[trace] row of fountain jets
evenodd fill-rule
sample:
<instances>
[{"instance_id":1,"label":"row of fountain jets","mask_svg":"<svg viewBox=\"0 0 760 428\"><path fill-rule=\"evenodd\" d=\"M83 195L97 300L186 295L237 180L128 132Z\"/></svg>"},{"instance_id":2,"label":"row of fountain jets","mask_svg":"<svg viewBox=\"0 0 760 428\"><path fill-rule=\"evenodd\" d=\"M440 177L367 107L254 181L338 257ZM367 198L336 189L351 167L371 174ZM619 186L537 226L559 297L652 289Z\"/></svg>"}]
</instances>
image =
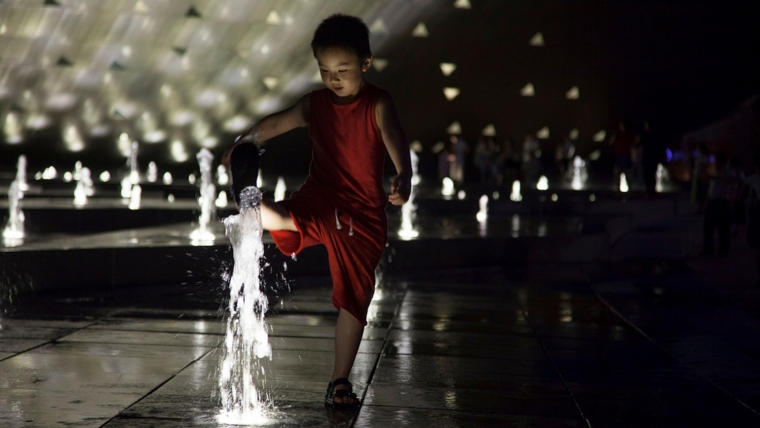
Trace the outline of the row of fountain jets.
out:
<instances>
[{"instance_id":1,"label":"row of fountain jets","mask_svg":"<svg viewBox=\"0 0 760 428\"><path fill-rule=\"evenodd\" d=\"M191 234L191 239L198 241L214 240L214 234L211 230L210 224L216 217L216 208L224 208L228 206L228 198L224 190L217 193L213 178L213 154L204 147L196 156L200 169L200 196L198 200L200 211L198 226ZM28 189L26 173L27 159L23 154L18 159L16 177L8 189L9 217L3 232L3 238L7 241L24 239L24 214L20 207L20 200ZM137 158L139 151L138 143L133 141L127 163L129 171L121 181L121 196L130 209L135 210L140 208L142 192L140 174ZM92 175L90 169L82 166L81 162L76 162L74 172L64 174L64 181L76 180L77 184L74 191L74 205L82 207L94 193ZM414 224L416 217L416 189L413 188L409 201L401 208L402 220L398 235L403 239L416 238L419 234ZM576 156L568 173L568 177L572 189L579 190L583 188L588 178L585 161ZM479 210L476 217L479 222L484 223L487 217L489 196L484 195L479 198ZM455 183L446 176L442 182L441 194L448 198L455 194ZM284 199L286 191L286 185L283 177L278 177L274 194L275 202ZM224 186L229 184L229 176L224 165L219 165L216 172L217 184ZM155 162L149 162L145 179L149 182L157 182L158 172ZM520 181L514 180L509 200L517 202L522 200ZM417 170L418 158L415 152L411 151L413 175L413 183L416 187L420 180ZM52 167L36 174L35 179L48 179L55 178L57 172ZM658 191L662 191L662 184L666 177L666 170L659 164L657 178ZM548 179L542 175L536 184L537 190L548 190ZM628 192L629 187L624 173L620 180L620 192ZM170 185L174 181L170 172L163 174L163 184ZM106 170L100 177L101 181L109 181L110 175ZM196 176L192 174L187 178L192 185L196 183ZM456 195L460 199L467 197L461 189ZM256 186L262 187L262 179L260 174ZM174 202L174 195L168 194L168 202ZM494 192L493 198L498 199L498 192ZM557 201L557 196L552 194L552 200Z\"/></svg>"}]
</instances>

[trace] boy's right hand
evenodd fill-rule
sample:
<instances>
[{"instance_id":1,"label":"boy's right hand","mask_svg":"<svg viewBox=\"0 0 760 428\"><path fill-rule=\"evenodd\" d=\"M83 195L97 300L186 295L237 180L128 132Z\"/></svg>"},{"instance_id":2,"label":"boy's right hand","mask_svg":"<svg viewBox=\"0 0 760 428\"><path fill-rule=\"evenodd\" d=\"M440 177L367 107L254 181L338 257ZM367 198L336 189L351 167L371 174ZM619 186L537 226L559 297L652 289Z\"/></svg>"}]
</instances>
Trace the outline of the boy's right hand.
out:
<instances>
[{"instance_id":1,"label":"boy's right hand","mask_svg":"<svg viewBox=\"0 0 760 428\"><path fill-rule=\"evenodd\" d=\"M391 193L388 198L389 202L394 205L398 206L402 205L407 202L410 196L411 190L411 177L400 175L395 177L392 183L391 188Z\"/></svg>"}]
</instances>

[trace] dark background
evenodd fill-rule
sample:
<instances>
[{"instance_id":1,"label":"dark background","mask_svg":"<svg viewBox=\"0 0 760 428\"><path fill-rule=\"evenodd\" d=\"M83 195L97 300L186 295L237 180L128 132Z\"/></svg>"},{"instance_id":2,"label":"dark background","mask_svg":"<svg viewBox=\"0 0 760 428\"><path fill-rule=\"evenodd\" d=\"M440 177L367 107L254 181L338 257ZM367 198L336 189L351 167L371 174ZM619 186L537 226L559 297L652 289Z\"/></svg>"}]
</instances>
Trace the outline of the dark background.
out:
<instances>
[{"instance_id":1,"label":"dark background","mask_svg":"<svg viewBox=\"0 0 760 428\"><path fill-rule=\"evenodd\" d=\"M760 92L760 73L757 58L760 47L760 3L615 1L535 1L471 0L472 10L453 9L447 1L424 17L430 36L426 38L408 37L414 26L392 34L375 56L390 61L385 71L369 70L367 80L388 90L396 100L409 141L420 140L426 149L446 138L446 128L455 120L462 124L464 138L473 146L483 127L493 122L499 139L510 137L519 143L526 131L534 133L545 125L552 131L547 146L557 142L573 128L580 129L578 147L582 155L596 148L590 137L601 129L611 130L621 118L636 124L649 118L670 146L677 146L681 135L724 116L751 95ZM125 159L114 154L112 141L90 144L84 153L70 153L50 147L61 147L58 130L47 130L16 146L0 145L3 168L12 168L19 153L34 153L31 169L53 164L70 168L75 160L82 160L86 166L112 168L123 164ZM310 144L305 130L297 130L266 145L267 151L262 168L282 175L306 173L310 156ZM161 170L192 170L198 168L192 160L180 166L168 159L167 150L143 144L139 163L145 166L149 160L156 160ZM439 62L456 62L457 70L447 78L440 73ZM441 89L445 86L459 87L461 94L451 102L446 100ZM528 40L537 32L544 33L545 47L530 46ZM519 91L529 81L535 86L535 97L521 97ZM580 88L580 100L567 100L563 94L574 85ZM217 151L219 155L234 136L226 135Z\"/></svg>"}]
</instances>

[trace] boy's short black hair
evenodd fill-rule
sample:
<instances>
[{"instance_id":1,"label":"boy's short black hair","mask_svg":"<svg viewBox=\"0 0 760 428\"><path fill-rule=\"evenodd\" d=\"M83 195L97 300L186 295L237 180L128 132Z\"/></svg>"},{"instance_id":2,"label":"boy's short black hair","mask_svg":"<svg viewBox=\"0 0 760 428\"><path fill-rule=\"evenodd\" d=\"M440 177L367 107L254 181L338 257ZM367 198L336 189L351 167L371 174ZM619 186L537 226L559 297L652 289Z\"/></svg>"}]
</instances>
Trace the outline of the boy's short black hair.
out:
<instances>
[{"instance_id":1,"label":"boy's short black hair","mask_svg":"<svg viewBox=\"0 0 760 428\"><path fill-rule=\"evenodd\" d=\"M315 58L318 51L327 48L340 48L356 54L359 58L361 62L372 56L369 41L369 30L362 20L353 16L342 14L334 14L322 21L315 31L311 45Z\"/></svg>"}]
</instances>

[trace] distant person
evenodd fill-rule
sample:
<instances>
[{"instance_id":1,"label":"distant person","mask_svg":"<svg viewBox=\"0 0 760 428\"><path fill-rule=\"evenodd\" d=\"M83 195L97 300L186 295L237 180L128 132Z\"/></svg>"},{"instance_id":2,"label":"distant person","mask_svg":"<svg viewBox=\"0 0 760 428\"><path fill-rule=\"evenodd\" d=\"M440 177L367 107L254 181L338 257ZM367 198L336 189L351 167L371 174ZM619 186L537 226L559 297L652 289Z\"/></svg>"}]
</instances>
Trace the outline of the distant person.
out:
<instances>
[{"instance_id":1,"label":"distant person","mask_svg":"<svg viewBox=\"0 0 760 428\"><path fill-rule=\"evenodd\" d=\"M615 186L616 189L620 188L621 177L624 173L629 184L634 181L632 152L636 143L636 137L634 133L629 130L627 124L623 121L618 122L618 130L612 136L610 140L614 157L614 166L613 170Z\"/></svg>"},{"instance_id":2,"label":"distant person","mask_svg":"<svg viewBox=\"0 0 760 428\"><path fill-rule=\"evenodd\" d=\"M709 180L710 156L706 144L700 143L692 162L691 183L691 191L690 196L692 204L697 208L697 213L703 214L705 209Z\"/></svg>"},{"instance_id":3,"label":"distant person","mask_svg":"<svg viewBox=\"0 0 760 428\"><path fill-rule=\"evenodd\" d=\"M703 227L704 239L703 255L714 255L714 230L718 230L718 256L726 256L729 252L731 217L731 206L735 196L736 182L737 178L734 170L729 165L727 152L717 152L715 172L709 178L709 185L707 193L707 202L705 210Z\"/></svg>"},{"instance_id":4,"label":"distant person","mask_svg":"<svg viewBox=\"0 0 760 428\"><path fill-rule=\"evenodd\" d=\"M501 187L505 182L510 183L518 178L517 170L519 166L519 152L515 146L514 140L508 136L501 145L499 152L496 157L494 167L496 174L496 184Z\"/></svg>"},{"instance_id":5,"label":"distant person","mask_svg":"<svg viewBox=\"0 0 760 428\"><path fill-rule=\"evenodd\" d=\"M286 200L277 203L267 199L260 201L262 226L269 231L278 249L288 256L299 253L306 247L323 244L327 251L333 285L332 302L338 311L334 341L334 366L325 397L326 406L357 406L359 401L348 378L354 363L367 320L367 312L375 290L375 271L387 241L386 204L401 205L410 197L412 173L409 146L392 98L387 92L367 82L364 75L372 65L368 28L358 17L336 14L322 21L315 31L311 46L325 88L306 94L291 107L263 118L244 134L223 155L223 164L231 166L235 199L239 203L240 191L246 186L255 186L258 169L258 145L297 127L309 126L309 134L314 143L309 175L303 185ZM384 191L383 164L387 152L398 174L393 180L388 195Z\"/></svg>"},{"instance_id":6,"label":"distant person","mask_svg":"<svg viewBox=\"0 0 760 428\"><path fill-rule=\"evenodd\" d=\"M575 155L575 145L569 136L565 136L562 143L555 148L555 160L557 164L557 167L563 180L567 180L571 179L571 174L570 172L573 159Z\"/></svg>"},{"instance_id":7,"label":"distant person","mask_svg":"<svg viewBox=\"0 0 760 428\"><path fill-rule=\"evenodd\" d=\"M494 137L489 135L485 135L480 137L473 153L473 160L479 173L480 181L480 185L487 185L492 183L496 175L494 169L494 165L500 148L496 145Z\"/></svg>"},{"instance_id":8,"label":"distant person","mask_svg":"<svg viewBox=\"0 0 760 428\"><path fill-rule=\"evenodd\" d=\"M452 134L449 139L450 143L450 151L453 158L449 175L452 180L458 183L463 183L465 176L464 172L465 158L466 154L469 150L469 146L461 136L456 134Z\"/></svg>"},{"instance_id":9,"label":"distant person","mask_svg":"<svg viewBox=\"0 0 760 428\"><path fill-rule=\"evenodd\" d=\"M753 162L753 172L743 179L743 181L748 190L748 196L747 237L750 247L755 250L756 260L756 267L758 274L758 278L757 285L760 286L760 151L754 155Z\"/></svg>"},{"instance_id":10,"label":"distant person","mask_svg":"<svg viewBox=\"0 0 760 428\"><path fill-rule=\"evenodd\" d=\"M530 133L526 133L524 138L522 150L522 164L524 184L531 187L536 185L541 172L541 147L539 141Z\"/></svg>"},{"instance_id":11,"label":"distant person","mask_svg":"<svg viewBox=\"0 0 760 428\"><path fill-rule=\"evenodd\" d=\"M642 152L642 178L647 194L654 194L656 191L656 178L658 165L666 162L665 149L664 144L659 134L652 130L650 121L644 121L643 126L643 132L640 138L640 145Z\"/></svg>"}]
</instances>

